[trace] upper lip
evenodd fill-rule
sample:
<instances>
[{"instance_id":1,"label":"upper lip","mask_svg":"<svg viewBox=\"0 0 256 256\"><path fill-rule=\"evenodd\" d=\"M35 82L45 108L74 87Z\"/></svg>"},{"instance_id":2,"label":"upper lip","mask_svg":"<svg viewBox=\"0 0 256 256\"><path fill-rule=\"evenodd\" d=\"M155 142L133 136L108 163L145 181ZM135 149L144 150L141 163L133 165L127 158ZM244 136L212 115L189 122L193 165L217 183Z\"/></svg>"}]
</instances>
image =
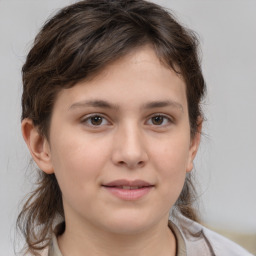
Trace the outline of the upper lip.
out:
<instances>
[{"instance_id":1,"label":"upper lip","mask_svg":"<svg viewBox=\"0 0 256 256\"><path fill-rule=\"evenodd\" d=\"M119 180L115 180L108 183L103 184L103 186L112 187L126 186L135 187L143 187L154 186L148 182L141 180L129 180L121 179Z\"/></svg>"}]
</instances>

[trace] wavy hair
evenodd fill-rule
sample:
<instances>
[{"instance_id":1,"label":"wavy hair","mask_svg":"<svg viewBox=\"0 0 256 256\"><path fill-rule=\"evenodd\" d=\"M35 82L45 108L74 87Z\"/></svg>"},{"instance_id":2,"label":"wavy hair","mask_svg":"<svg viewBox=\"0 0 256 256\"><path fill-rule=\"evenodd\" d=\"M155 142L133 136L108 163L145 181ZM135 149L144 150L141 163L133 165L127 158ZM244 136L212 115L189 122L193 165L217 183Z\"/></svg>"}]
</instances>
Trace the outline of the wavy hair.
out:
<instances>
[{"instance_id":1,"label":"wavy hair","mask_svg":"<svg viewBox=\"0 0 256 256\"><path fill-rule=\"evenodd\" d=\"M185 79L191 135L194 136L198 127L198 118L202 116L200 104L205 92L205 83L201 70L198 55L198 40L194 33L180 24L169 11L153 3L142 0L84 0L62 9L53 17L46 22L36 37L33 45L22 68L23 87L22 102L22 119L29 118L38 129L41 135L49 139L49 129L54 102L59 92L64 88L69 88L75 85L78 81L96 76L105 66L141 46L148 44L152 46L161 62L180 74ZM48 246L56 219L60 217L64 219L61 190L54 174L47 175L39 169L37 187L30 195L18 216L17 225L26 238L27 251L38 256L38 251ZM197 221L197 213L192 206L196 195L190 174L188 174L182 191L175 206L182 214Z\"/></svg>"}]
</instances>

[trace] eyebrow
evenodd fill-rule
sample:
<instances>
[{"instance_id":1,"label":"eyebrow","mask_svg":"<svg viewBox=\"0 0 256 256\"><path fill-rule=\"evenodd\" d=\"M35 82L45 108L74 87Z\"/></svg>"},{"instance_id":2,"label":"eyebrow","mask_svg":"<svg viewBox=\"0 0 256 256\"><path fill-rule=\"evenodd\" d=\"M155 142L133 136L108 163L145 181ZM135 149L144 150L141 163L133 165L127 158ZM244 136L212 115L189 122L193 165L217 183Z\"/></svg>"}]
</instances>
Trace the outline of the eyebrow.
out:
<instances>
[{"instance_id":1,"label":"eyebrow","mask_svg":"<svg viewBox=\"0 0 256 256\"><path fill-rule=\"evenodd\" d=\"M97 100L90 100L77 102L73 104L69 107L69 110L77 108L90 107L96 107L101 108L114 109L118 110L119 107L104 100L99 100L95 99Z\"/></svg>"},{"instance_id":2,"label":"eyebrow","mask_svg":"<svg viewBox=\"0 0 256 256\"><path fill-rule=\"evenodd\" d=\"M154 101L147 103L142 106L142 108L148 109L157 108L168 107L172 107L177 108L183 111L184 110L182 104L179 103L175 101L170 100L167 100L163 101Z\"/></svg>"},{"instance_id":3,"label":"eyebrow","mask_svg":"<svg viewBox=\"0 0 256 256\"><path fill-rule=\"evenodd\" d=\"M108 102L104 100L96 99L94 100L90 100L77 102L73 104L69 107L69 110L76 109L76 108L93 107L103 108L110 109L118 110L119 108L119 106ZM179 103L175 101L169 100L166 100L162 101L154 101L146 103L141 106L141 109L151 109L155 108L172 107L179 109L183 112L183 106Z\"/></svg>"}]
</instances>

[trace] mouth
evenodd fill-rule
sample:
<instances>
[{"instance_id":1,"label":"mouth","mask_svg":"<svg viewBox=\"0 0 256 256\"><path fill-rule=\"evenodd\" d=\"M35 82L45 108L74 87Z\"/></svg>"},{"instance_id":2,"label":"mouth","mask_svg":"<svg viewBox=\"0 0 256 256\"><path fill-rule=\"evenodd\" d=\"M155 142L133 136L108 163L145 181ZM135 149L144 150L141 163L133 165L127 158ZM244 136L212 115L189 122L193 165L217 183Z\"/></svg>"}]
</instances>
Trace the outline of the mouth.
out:
<instances>
[{"instance_id":1,"label":"mouth","mask_svg":"<svg viewBox=\"0 0 256 256\"><path fill-rule=\"evenodd\" d=\"M116 197L120 199L129 201L136 200L137 200L147 195L154 187L154 185L148 182L141 180L127 181L129 180L116 180L102 185L102 187Z\"/></svg>"},{"instance_id":2,"label":"mouth","mask_svg":"<svg viewBox=\"0 0 256 256\"><path fill-rule=\"evenodd\" d=\"M150 187L148 186L105 186L103 187L115 188L127 190L142 189L140 188Z\"/></svg>"},{"instance_id":3,"label":"mouth","mask_svg":"<svg viewBox=\"0 0 256 256\"><path fill-rule=\"evenodd\" d=\"M111 182L104 184L103 185L103 186L110 187L121 187L119 188L125 187L126 189L131 188L138 188L152 186L154 185L150 183L143 180L129 180L121 179L119 180L111 181Z\"/></svg>"}]
</instances>

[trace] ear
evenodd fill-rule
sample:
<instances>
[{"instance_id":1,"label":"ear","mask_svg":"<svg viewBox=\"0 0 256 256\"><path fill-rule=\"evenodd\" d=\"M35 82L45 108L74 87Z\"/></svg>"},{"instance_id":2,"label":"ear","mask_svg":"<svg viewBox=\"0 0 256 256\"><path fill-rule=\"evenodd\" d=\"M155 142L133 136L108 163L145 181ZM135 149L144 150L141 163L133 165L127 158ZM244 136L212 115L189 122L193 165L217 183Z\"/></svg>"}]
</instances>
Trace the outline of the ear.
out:
<instances>
[{"instance_id":1,"label":"ear","mask_svg":"<svg viewBox=\"0 0 256 256\"><path fill-rule=\"evenodd\" d=\"M188 172L192 171L194 165L193 162L198 150L200 143L202 127L203 120L202 117L199 117L198 119L197 126L197 130L192 139L191 138L191 142L189 152L189 157L188 161L187 168L186 172Z\"/></svg>"},{"instance_id":2,"label":"ear","mask_svg":"<svg viewBox=\"0 0 256 256\"><path fill-rule=\"evenodd\" d=\"M34 160L38 166L41 170L48 174L50 174L54 172L53 167L51 162L50 151L50 147L48 142L46 138L40 134L37 128L30 119L27 118L22 121L22 133L23 137Z\"/></svg>"}]
</instances>

